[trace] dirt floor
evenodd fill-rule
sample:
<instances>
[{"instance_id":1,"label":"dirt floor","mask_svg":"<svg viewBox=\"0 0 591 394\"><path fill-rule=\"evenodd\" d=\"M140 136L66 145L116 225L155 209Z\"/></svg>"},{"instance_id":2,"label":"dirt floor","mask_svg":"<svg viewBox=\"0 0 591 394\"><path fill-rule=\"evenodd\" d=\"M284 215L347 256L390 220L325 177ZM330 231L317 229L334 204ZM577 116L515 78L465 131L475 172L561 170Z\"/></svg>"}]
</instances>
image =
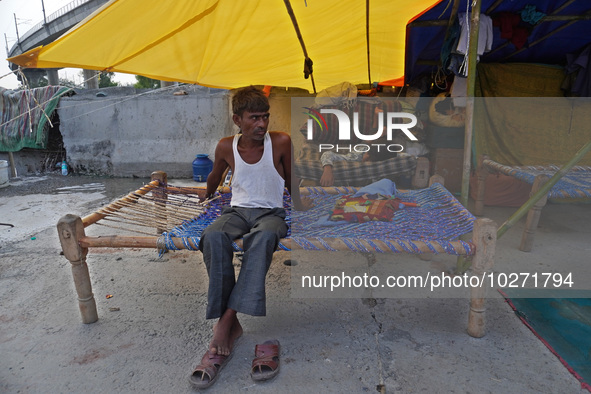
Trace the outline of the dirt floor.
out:
<instances>
[{"instance_id":1,"label":"dirt floor","mask_svg":"<svg viewBox=\"0 0 591 394\"><path fill-rule=\"evenodd\" d=\"M99 315L98 323L82 325L69 263L62 255L55 226L60 217L68 212L82 216L147 182L143 179L107 179L53 175L13 179L9 187L0 189L0 222L14 225L0 227L0 393L115 393L122 392L193 393L187 379L204 352L211 335L213 322L205 320L207 277L200 252L168 252L160 259L154 249L91 249L87 259ZM478 340L467 335L468 290L453 299L425 291L392 296L368 292L348 298L294 296L291 271L308 263L357 264L370 272L374 266L387 267L394 274L437 275L453 273L457 261L454 256L436 255L429 262L414 255L379 255L373 260L352 252L294 254L277 251L268 276L266 317L241 316L245 332L235 348L233 357L209 392L353 393L374 392L403 393L570 393L585 392L578 381L517 317L495 289L489 290L487 305L487 334ZM518 251L524 220L520 221L498 241L494 273L547 272L572 273L576 284L590 283L591 205L550 205L544 208L532 253ZM248 374L255 344L272 338L281 341L281 373L272 381L256 385ZM484 215L501 224L516 210L512 208L487 207ZM87 234L94 235L113 233L110 229L92 225ZM298 266L285 265L286 260L298 261Z\"/></svg>"}]
</instances>

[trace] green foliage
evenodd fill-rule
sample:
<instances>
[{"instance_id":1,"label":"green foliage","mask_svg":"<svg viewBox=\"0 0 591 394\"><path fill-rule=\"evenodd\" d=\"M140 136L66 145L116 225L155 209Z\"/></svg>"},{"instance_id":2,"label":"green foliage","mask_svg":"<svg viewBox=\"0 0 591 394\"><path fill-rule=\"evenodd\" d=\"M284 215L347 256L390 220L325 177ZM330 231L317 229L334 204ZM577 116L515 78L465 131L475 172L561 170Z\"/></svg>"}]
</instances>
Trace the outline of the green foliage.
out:
<instances>
[{"instance_id":1,"label":"green foliage","mask_svg":"<svg viewBox=\"0 0 591 394\"><path fill-rule=\"evenodd\" d=\"M59 78L59 85L71 88L76 88L78 87L76 83L74 81L64 78Z\"/></svg>"},{"instance_id":2,"label":"green foliage","mask_svg":"<svg viewBox=\"0 0 591 394\"><path fill-rule=\"evenodd\" d=\"M115 86L119 86L119 83L113 81L112 79L114 76L114 72L104 72L100 74L99 79L99 88L111 87Z\"/></svg>"},{"instance_id":3,"label":"green foliage","mask_svg":"<svg viewBox=\"0 0 591 394\"><path fill-rule=\"evenodd\" d=\"M48 80L46 77L40 77L42 78L36 79L37 80L31 79L29 82L29 88L34 89L32 88L44 87L49 85Z\"/></svg>"},{"instance_id":4,"label":"green foliage","mask_svg":"<svg viewBox=\"0 0 591 394\"><path fill-rule=\"evenodd\" d=\"M136 75L137 84L133 84L135 88L140 89L156 89L160 88L160 82L159 80L155 80L144 76L138 75Z\"/></svg>"}]
</instances>

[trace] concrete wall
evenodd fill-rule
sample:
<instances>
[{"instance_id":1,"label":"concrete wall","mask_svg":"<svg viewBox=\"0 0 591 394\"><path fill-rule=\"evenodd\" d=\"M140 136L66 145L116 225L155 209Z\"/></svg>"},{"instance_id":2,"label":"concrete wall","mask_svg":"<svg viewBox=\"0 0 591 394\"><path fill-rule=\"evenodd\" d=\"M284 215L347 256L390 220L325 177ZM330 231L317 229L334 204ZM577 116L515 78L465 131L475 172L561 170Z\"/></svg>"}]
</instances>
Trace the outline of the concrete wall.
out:
<instances>
[{"instance_id":1,"label":"concrete wall","mask_svg":"<svg viewBox=\"0 0 591 394\"><path fill-rule=\"evenodd\" d=\"M183 86L182 88L160 91L137 91L133 88L111 88L96 90L80 90L75 96L62 98L59 105L60 129L63 137L68 163L75 173L106 175L121 177L145 177L155 170L164 170L170 177L187 178L192 176L192 162L198 152L213 155L217 141L222 137L232 134L233 124L229 115L228 92L196 86ZM185 90L188 95L173 95L174 91Z\"/></svg>"},{"instance_id":2,"label":"concrete wall","mask_svg":"<svg viewBox=\"0 0 591 394\"><path fill-rule=\"evenodd\" d=\"M226 90L212 89L195 85L185 85L161 91L137 90L130 87L117 87L94 90L78 90L76 95L61 98L58 113L60 121L59 126L71 172L84 175L99 175L121 177L148 177L153 171L160 170L167 172L170 178L192 178L192 163L197 153L206 153L213 161L215 148L220 138L235 134L238 130L231 120L230 92ZM291 131L291 97L310 95L296 88L289 90L274 88L270 97L271 113L269 130ZM15 165L19 176L41 172L48 153L42 149L14 152ZM292 134L296 155L303 140L298 130L305 121L306 114L295 112L297 128ZM8 160L7 153L0 153L0 160ZM186 91L188 95L173 95L180 91Z\"/></svg>"}]
</instances>

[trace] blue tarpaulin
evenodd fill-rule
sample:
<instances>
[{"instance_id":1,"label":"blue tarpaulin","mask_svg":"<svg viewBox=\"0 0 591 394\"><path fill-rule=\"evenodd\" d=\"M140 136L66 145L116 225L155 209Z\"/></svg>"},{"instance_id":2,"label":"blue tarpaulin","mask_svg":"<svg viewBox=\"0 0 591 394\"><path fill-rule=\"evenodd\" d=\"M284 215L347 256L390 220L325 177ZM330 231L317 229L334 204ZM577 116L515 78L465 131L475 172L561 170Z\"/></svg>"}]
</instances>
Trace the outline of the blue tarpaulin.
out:
<instances>
[{"instance_id":1,"label":"blue tarpaulin","mask_svg":"<svg viewBox=\"0 0 591 394\"><path fill-rule=\"evenodd\" d=\"M517 26L525 31L527 38L523 47L519 50L509 39L501 37L501 30L499 26L493 28L493 38L492 49L479 58L481 62L514 62L551 64L565 66L567 62L567 54L576 54L583 50L591 41L591 1L549 0L507 0L503 1L491 0L482 0L480 13L490 16L494 20L504 15L516 16ZM442 0L417 18L407 26L405 73L405 82L409 83L419 78L422 74L435 72L447 30L447 23L452 11L452 0ZM458 13L465 13L468 1L460 1ZM432 23L439 20L439 24ZM542 14L547 15L540 19Z\"/></svg>"}]
</instances>

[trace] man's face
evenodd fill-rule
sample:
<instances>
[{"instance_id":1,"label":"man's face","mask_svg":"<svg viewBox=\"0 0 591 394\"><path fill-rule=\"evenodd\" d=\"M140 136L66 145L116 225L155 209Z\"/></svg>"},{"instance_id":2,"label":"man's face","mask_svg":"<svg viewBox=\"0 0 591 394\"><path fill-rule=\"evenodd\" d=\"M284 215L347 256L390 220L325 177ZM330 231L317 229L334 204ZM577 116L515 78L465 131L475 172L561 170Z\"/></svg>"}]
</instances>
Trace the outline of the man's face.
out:
<instances>
[{"instance_id":1,"label":"man's face","mask_svg":"<svg viewBox=\"0 0 591 394\"><path fill-rule=\"evenodd\" d=\"M270 114L267 112L252 112L244 111L242 116L234 114L233 119L234 123L239 127L243 135L249 138L258 139L263 140L268 127Z\"/></svg>"}]
</instances>

